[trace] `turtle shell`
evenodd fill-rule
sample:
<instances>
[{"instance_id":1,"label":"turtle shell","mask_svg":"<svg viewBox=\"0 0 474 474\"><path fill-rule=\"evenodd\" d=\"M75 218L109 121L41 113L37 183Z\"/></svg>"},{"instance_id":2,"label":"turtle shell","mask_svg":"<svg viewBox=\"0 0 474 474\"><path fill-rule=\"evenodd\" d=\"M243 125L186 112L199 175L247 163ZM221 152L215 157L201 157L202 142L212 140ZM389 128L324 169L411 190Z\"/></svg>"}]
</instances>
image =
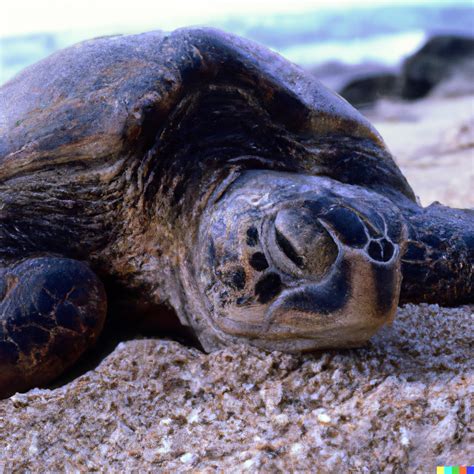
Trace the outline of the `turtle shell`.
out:
<instances>
[{"instance_id":1,"label":"turtle shell","mask_svg":"<svg viewBox=\"0 0 474 474\"><path fill-rule=\"evenodd\" d=\"M281 169L327 176L345 183L362 185L387 194L399 193L414 200L413 193L376 131L364 117L339 96L326 88L308 73L271 51L251 41L210 28L179 29L171 33L151 32L137 35L104 37L83 42L58 52L28 68L0 88L0 182L40 170L73 162L93 166L128 156L143 157L152 150L156 166L165 167L169 174L188 176L181 181L181 189L200 177L203 169L218 169L240 160L240 166Z\"/></svg>"}]
</instances>

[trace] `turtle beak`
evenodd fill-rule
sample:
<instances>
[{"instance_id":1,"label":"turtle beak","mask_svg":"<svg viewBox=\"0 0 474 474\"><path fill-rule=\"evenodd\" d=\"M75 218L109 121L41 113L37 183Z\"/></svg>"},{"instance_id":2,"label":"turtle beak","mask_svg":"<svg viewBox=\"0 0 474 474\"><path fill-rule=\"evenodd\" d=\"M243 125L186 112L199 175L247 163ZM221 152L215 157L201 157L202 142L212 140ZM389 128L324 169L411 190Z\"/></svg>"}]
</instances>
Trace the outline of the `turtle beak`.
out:
<instances>
[{"instance_id":1,"label":"turtle beak","mask_svg":"<svg viewBox=\"0 0 474 474\"><path fill-rule=\"evenodd\" d=\"M399 258L395 258L389 263L371 263L356 252L346 255L335 267L328 277L319 283L304 284L298 287L284 291L269 308L265 316L267 338L277 340L294 340L295 350L307 350L337 347L356 347L365 343L381 326L392 321L396 311L401 282Z\"/></svg>"}]
</instances>

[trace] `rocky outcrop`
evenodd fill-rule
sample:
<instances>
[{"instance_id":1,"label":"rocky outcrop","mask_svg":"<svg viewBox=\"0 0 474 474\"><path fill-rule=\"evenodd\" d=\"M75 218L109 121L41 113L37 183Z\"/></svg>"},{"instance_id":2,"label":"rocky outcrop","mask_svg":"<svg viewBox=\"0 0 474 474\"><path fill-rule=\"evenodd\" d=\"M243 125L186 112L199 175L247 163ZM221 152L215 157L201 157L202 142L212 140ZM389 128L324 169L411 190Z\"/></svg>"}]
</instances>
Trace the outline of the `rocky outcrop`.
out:
<instances>
[{"instance_id":1,"label":"rocky outcrop","mask_svg":"<svg viewBox=\"0 0 474 474\"><path fill-rule=\"evenodd\" d=\"M344 72L344 85L337 88L342 96L357 108L363 108L371 106L378 100L384 98L400 98L408 100L419 99L436 90L440 96L451 96L472 93L474 89L472 78L474 77L474 38L454 36L434 36L423 47L404 62L400 73L386 71L382 69L375 71L373 65L365 73L359 69L354 71L351 77L349 72L340 66L340 70ZM323 75L320 80L326 81Z\"/></svg>"},{"instance_id":2,"label":"rocky outcrop","mask_svg":"<svg viewBox=\"0 0 474 474\"><path fill-rule=\"evenodd\" d=\"M371 105L380 98L395 97L399 95L400 83L398 75L389 73L378 74L354 79L342 88L339 94L356 107L361 108Z\"/></svg>"},{"instance_id":3,"label":"rocky outcrop","mask_svg":"<svg viewBox=\"0 0 474 474\"><path fill-rule=\"evenodd\" d=\"M406 60L402 68L401 81L402 85L401 96L406 99L417 99L426 96L435 86L453 76L458 71L469 67L474 71L474 38L451 36L438 36L432 38L417 52Z\"/></svg>"}]
</instances>

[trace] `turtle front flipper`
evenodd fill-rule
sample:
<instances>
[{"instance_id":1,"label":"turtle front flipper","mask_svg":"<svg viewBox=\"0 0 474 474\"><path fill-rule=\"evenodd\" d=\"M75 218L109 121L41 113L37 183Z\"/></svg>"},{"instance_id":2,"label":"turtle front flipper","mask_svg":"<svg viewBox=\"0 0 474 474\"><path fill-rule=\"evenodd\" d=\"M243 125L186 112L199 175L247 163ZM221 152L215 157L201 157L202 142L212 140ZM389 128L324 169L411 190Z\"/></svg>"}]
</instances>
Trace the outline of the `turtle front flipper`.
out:
<instances>
[{"instance_id":1,"label":"turtle front flipper","mask_svg":"<svg viewBox=\"0 0 474 474\"><path fill-rule=\"evenodd\" d=\"M50 382L76 361L84 351L94 343L104 324L106 313L106 296L101 282L87 265L78 261L64 258L48 257L40 257L28 259L0 270L0 397L5 397L19 391Z\"/></svg>"},{"instance_id":2,"label":"turtle front flipper","mask_svg":"<svg viewBox=\"0 0 474 474\"><path fill-rule=\"evenodd\" d=\"M434 203L426 208L422 208L410 203L406 204L402 207L409 230L408 244L402 258L402 268L403 278L400 299L401 303L417 303L424 302L452 306L469 303L474 303L474 210L449 208L438 203Z\"/></svg>"}]
</instances>

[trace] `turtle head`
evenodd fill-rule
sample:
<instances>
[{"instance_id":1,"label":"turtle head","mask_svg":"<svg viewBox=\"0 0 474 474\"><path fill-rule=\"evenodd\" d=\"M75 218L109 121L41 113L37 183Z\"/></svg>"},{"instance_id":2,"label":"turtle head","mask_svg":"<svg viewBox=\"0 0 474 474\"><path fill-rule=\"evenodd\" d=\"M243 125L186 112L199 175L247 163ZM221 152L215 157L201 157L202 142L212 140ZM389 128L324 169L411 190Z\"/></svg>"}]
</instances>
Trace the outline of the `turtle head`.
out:
<instances>
[{"instance_id":1,"label":"turtle head","mask_svg":"<svg viewBox=\"0 0 474 474\"><path fill-rule=\"evenodd\" d=\"M209 328L201 339L206 348L220 345L218 341L246 339L255 345L269 349L292 351L310 350L329 347L349 347L361 345L384 324L392 320L397 306L400 288L400 255L399 244L403 231L397 211L391 203L380 195L355 186L345 185L326 178L272 171L245 171L220 197L210 204L201 223L194 268L198 287L205 305Z\"/></svg>"}]
</instances>

